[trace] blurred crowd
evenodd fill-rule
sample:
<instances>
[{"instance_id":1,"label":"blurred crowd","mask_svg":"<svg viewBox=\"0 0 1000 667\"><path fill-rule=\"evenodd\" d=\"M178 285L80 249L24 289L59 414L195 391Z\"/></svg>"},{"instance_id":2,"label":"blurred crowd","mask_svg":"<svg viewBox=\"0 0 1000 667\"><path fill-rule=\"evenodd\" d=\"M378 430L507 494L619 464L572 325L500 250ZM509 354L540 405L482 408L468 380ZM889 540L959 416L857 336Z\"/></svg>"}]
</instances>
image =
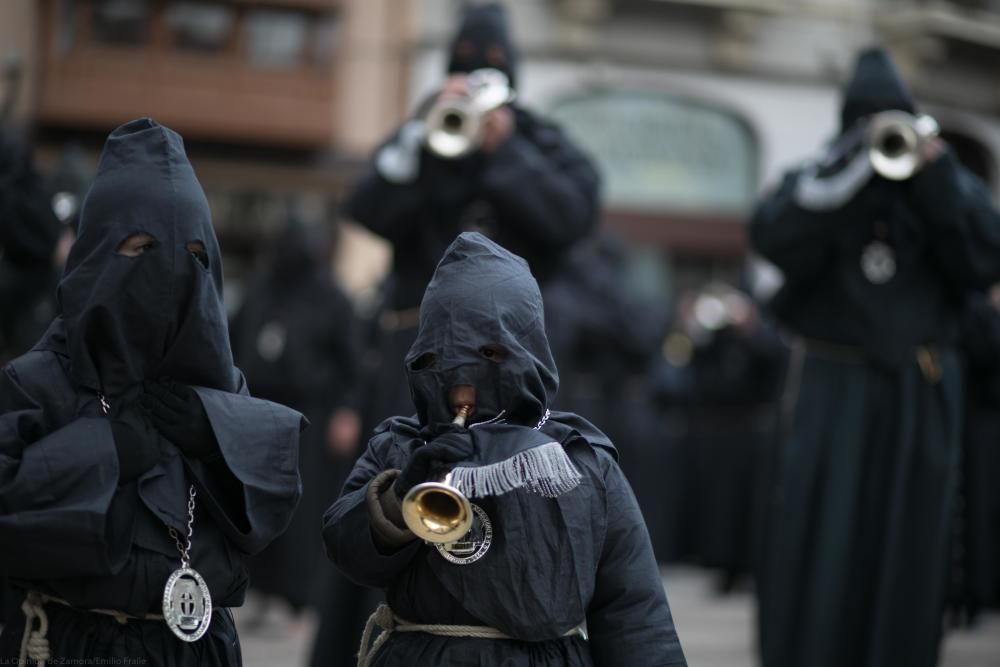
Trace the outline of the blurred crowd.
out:
<instances>
[{"instance_id":1,"label":"blurred crowd","mask_svg":"<svg viewBox=\"0 0 1000 667\"><path fill-rule=\"evenodd\" d=\"M692 563L716 572L719 595L797 571L770 551L793 514L806 523L823 520L816 490L797 498L786 484L796 455L782 448L808 418L831 433L853 418L842 394L806 394L819 358L852 359L858 345L837 337L838 328L877 326L841 295L862 287L831 285L839 270L760 232L761 255L747 254L739 274L682 286L666 297L645 289L641 250L600 225L600 173L559 127L514 102L491 109L473 153L456 158L436 156L421 143L418 126L435 100L428 100L372 154L372 159L335 219L309 220L289 201L283 227L262 244L229 325L232 350L253 394L294 408L310 420L299 450L304 494L289 529L253 560L250 586L263 599L297 614L313 609L322 615L313 665L352 665L364 621L379 600L379 592L361 588L337 573L324 554L320 523L373 430L388 416L413 413L402 361L416 334L421 295L443 251L460 231L479 230L525 258L542 288L547 332L561 379L555 408L583 414L612 438L642 511L659 563ZM925 316L947 318L956 350L956 413L940 417L959 438L953 492L942 492L945 557L940 563L948 622L974 624L979 613L1000 608L1000 486L1000 291L949 285L942 310ZM42 173L34 164L28 138L5 126L0 146L0 364L30 350L58 311L58 282L92 175L77 149L69 145L55 167ZM465 95L469 73L486 68L501 71L515 88L518 56L501 11L490 8L468 14L451 47L444 87ZM334 277L341 218L364 226L393 245L393 259L375 305L358 308ZM921 324L901 313L878 355L922 344L905 333ZM885 311L932 292L913 290L879 294L870 308ZM894 464L866 459L824 483L848 485L874 466ZM884 374L858 382L856 392L894 391L902 380ZM909 270L905 237L892 237L897 271ZM804 273L828 267L809 289L793 282L799 263ZM799 482L837 465L828 460L797 470ZM884 409L927 414L928 404L887 402ZM900 415L890 415L926 432L939 427ZM902 540L894 557L906 562L912 543ZM773 510L789 501L806 504L787 515ZM992 256L962 260L978 266L1000 263ZM846 529L841 539L880 539ZM863 441L862 429L844 432L844 440ZM899 471L888 471L883 483L896 488ZM814 401L815 412L802 417L802 400ZM872 435L872 448L897 435ZM842 347L820 351L819 338ZM258 624L267 623L266 605L260 605ZM908 500L897 508L904 513L916 507ZM999 250L983 241L982 255ZM822 539L803 549L826 549Z\"/></svg>"}]
</instances>

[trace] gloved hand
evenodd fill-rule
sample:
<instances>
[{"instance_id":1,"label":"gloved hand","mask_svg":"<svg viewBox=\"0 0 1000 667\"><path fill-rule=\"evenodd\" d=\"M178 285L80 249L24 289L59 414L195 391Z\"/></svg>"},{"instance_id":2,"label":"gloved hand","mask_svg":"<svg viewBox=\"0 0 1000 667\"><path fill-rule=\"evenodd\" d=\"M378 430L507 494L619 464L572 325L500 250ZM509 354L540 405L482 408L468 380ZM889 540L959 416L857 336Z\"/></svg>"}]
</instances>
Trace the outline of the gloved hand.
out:
<instances>
[{"instance_id":1,"label":"gloved hand","mask_svg":"<svg viewBox=\"0 0 1000 667\"><path fill-rule=\"evenodd\" d=\"M121 408L116 415L109 420L119 463L119 479L122 483L134 480L153 467L160 457L158 434L152 425L145 409L138 400Z\"/></svg>"},{"instance_id":2,"label":"gloved hand","mask_svg":"<svg viewBox=\"0 0 1000 667\"><path fill-rule=\"evenodd\" d=\"M169 440L186 456L197 459L209 459L219 454L218 444L209 420L200 399L194 390L188 386L165 378L158 381L144 381L145 392L141 404L148 410L152 423L159 432Z\"/></svg>"},{"instance_id":3,"label":"gloved hand","mask_svg":"<svg viewBox=\"0 0 1000 667\"><path fill-rule=\"evenodd\" d=\"M449 428L429 442L416 448L409 461L393 484L393 488L398 498L402 499L413 486L425 482L442 473L447 464L453 464L467 459L475 452L470 433L467 429L455 426Z\"/></svg>"}]
</instances>

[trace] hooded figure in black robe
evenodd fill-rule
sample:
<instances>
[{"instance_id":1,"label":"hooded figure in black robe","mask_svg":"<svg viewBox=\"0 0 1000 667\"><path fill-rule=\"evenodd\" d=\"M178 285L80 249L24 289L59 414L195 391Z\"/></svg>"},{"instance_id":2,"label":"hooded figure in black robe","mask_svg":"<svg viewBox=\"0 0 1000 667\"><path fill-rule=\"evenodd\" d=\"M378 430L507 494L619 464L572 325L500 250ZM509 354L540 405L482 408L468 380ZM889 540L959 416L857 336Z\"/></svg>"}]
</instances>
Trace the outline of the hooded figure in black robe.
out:
<instances>
[{"instance_id":1,"label":"hooded figure in black robe","mask_svg":"<svg viewBox=\"0 0 1000 667\"><path fill-rule=\"evenodd\" d=\"M514 126L507 137L490 150L480 149L458 159L439 158L425 146L425 110L434 100L427 102L376 151L371 165L347 200L345 214L390 242L394 248L392 270L381 319L383 337L377 394L367 409L370 428L390 416L409 412L409 400L401 361L416 336L418 305L438 261L458 232L478 231L526 259L540 283L556 269L566 250L595 227L599 210L599 176L592 162L555 126L516 104L505 105L490 114L504 117ZM486 67L502 71L516 89L518 56L510 36L506 9L499 4L468 5L450 48L448 72L452 79Z\"/></svg>"},{"instance_id":2,"label":"hooded figure in black robe","mask_svg":"<svg viewBox=\"0 0 1000 667\"><path fill-rule=\"evenodd\" d=\"M56 270L54 256L61 229L59 222L52 210L43 180L34 168L30 148L22 138L11 131L0 131L0 364L28 350L51 320L51 311L46 307L54 295Z\"/></svg>"},{"instance_id":3,"label":"hooded figure in black robe","mask_svg":"<svg viewBox=\"0 0 1000 667\"><path fill-rule=\"evenodd\" d=\"M383 627L396 623L490 627L503 638L440 636L441 628L405 628L383 635L363 665L393 666L444 665L603 666L686 665L649 541L634 495L617 464L612 442L581 416L547 410L558 388L558 377L545 335L542 298L525 262L478 233L462 233L444 255L422 301L419 334L406 359L416 418L393 417L381 425L326 517L324 533L330 558L349 576L362 584L386 589L388 604L374 619ZM486 516L477 520L469 551L438 550L417 538L400 519L400 500L412 486L438 474L453 465L452 478ZM450 423L459 403L472 406L468 429ZM588 640L577 630L585 621Z\"/></svg>"},{"instance_id":4,"label":"hooded figure in black robe","mask_svg":"<svg viewBox=\"0 0 1000 667\"><path fill-rule=\"evenodd\" d=\"M759 590L764 666L934 665L939 649L942 605L962 420L960 364L954 349L966 291L984 288L1000 278L1000 221L984 185L963 168L939 139L928 143L927 164L908 180L892 181L872 172L865 147L857 142L867 115L887 109L913 111L914 104L885 51L872 49L861 55L843 105L842 132L823 159L787 174L778 190L762 201L750 225L751 240L757 251L783 271L785 283L771 303L779 321L803 339L801 362L790 370L789 400L795 401L772 502L765 569Z\"/></svg>"},{"instance_id":5,"label":"hooded figure in black robe","mask_svg":"<svg viewBox=\"0 0 1000 667\"><path fill-rule=\"evenodd\" d=\"M79 237L71 251L59 290L60 314L34 349L3 367L0 384L0 567L11 579L15 595L4 612L0 659L11 660L26 649L30 660L133 660L152 665L239 665L242 658L230 608L241 604L247 584L247 561L286 527L300 493L296 451L303 417L286 407L249 397L241 372L233 365L222 298L222 266L207 203L177 134L145 118L122 125L109 136L81 215ZM190 565L203 576L213 599L212 621L204 637L190 642L177 639L159 615L167 579L182 563L172 532L185 536L191 526ZM192 526L189 495L195 491Z\"/></svg>"}]
</instances>

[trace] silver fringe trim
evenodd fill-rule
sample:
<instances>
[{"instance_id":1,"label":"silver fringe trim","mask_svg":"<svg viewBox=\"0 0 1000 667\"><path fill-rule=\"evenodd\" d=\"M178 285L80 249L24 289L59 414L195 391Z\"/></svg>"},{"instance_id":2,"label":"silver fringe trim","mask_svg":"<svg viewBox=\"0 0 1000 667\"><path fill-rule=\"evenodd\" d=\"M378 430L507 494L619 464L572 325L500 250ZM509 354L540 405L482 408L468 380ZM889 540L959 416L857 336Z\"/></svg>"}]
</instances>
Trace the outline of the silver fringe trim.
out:
<instances>
[{"instance_id":1,"label":"silver fringe trim","mask_svg":"<svg viewBox=\"0 0 1000 667\"><path fill-rule=\"evenodd\" d=\"M569 492L579 485L581 476L562 446L555 441L520 452L504 461L477 467L456 467L451 472L451 483L471 498L502 495L521 488L540 496L554 498Z\"/></svg>"}]
</instances>

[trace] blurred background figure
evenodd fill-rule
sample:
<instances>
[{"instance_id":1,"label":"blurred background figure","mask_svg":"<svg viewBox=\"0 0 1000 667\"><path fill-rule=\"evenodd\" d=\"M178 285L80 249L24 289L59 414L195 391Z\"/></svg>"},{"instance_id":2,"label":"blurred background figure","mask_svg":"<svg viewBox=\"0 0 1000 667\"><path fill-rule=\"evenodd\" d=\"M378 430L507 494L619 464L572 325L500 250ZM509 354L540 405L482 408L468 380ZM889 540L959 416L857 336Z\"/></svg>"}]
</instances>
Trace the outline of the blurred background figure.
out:
<instances>
[{"instance_id":1,"label":"blurred background figure","mask_svg":"<svg viewBox=\"0 0 1000 667\"><path fill-rule=\"evenodd\" d=\"M684 545L683 558L718 572L718 592L729 593L738 585L747 583L758 562L764 507L764 491L777 440L780 397L785 377L787 349L774 324L765 318L748 292L721 281L710 281L699 290L681 296L678 307L679 326L668 342L676 363L686 374L685 390L677 402L682 406L685 429L682 459L685 472L679 506L683 512L678 539Z\"/></svg>"},{"instance_id":2,"label":"blurred background figure","mask_svg":"<svg viewBox=\"0 0 1000 667\"><path fill-rule=\"evenodd\" d=\"M966 290L984 289L1000 278L1000 219L983 184L961 164L935 131L924 134L915 119L915 105L886 51L874 48L861 53L841 107L841 133L816 160L786 174L778 190L763 200L750 225L754 247L783 272L785 283L771 304L780 322L801 337L804 353L795 371L794 411L781 458L767 545L767 567L759 591L763 665L935 665L937 660L960 460L962 375L956 349ZM892 118L899 125L881 138L875 132L886 111L905 112ZM906 132L915 135L911 145L902 145Z\"/></svg>"},{"instance_id":3,"label":"blurred background figure","mask_svg":"<svg viewBox=\"0 0 1000 667\"><path fill-rule=\"evenodd\" d=\"M560 374L560 390L554 408L585 414L605 431L618 448L620 463L637 496L658 561L667 561L670 522L667 514L676 506L669 495L680 487L680 468L671 460L673 443L664 431L654 399L651 378L669 322L669 304L659 299L659 294L650 294L624 241L609 232L598 233L573 247L561 269L546 284L544 289L546 326L552 351Z\"/></svg>"},{"instance_id":4,"label":"blurred background figure","mask_svg":"<svg viewBox=\"0 0 1000 667\"><path fill-rule=\"evenodd\" d=\"M1000 288L993 286L988 295L974 294L968 297L962 325L961 350L965 363L965 426L961 457L959 499L955 509L948 601L956 622L977 626L986 611L1000 609L1000 484L1000 448L997 443L1000 430Z\"/></svg>"},{"instance_id":5,"label":"blurred background figure","mask_svg":"<svg viewBox=\"0 0 1000 667\"><path fill-rule=\"evenodd\" d=\"M379 319L384 340L381 349L378 390L370 395L374 402L366 406L366 425L373 426L391 415L410 413L412 407L401 363L415 336L420 299L442 253L461 231L478 230L527 260L540 283L557 270L563 254L596 226L598 209L598 175L592 162L555 126L522 107L516 99L518 60L505 7L497 3L467 6L448 50L447 77L442 87L376 151L371 165L346 202L346 215L393 244L393 265ZM484 71L501 75L497 84L476 83Z\"/></svg>"},{"instance_id":6,"label":"blurred background figure","mask_svg":"<svg viewBox=\"0 0 1000 667\"><path fill-rule=\"evenodd\" d=\"M291 213L285 226L272 241L261 268L248 282L243 303L230 328L234 355L254 395L295 408L309 419L311 426L304 434L299 448L299 464L304 492L288 530L251 561L251 588L265 597L256 622L266 623L267 601L276 597L285 603L296 615L319 604L321 594L331 587L331 577L340 577L328 564L317 528L327 507L337 496L358 452L360 422L355 406L361 349L358 323L351 302L333 280L330 269L333 246L324 226L306 224L297 214Z\"/></svg>"},{"instance_id":7,"label":"blurred background figure","mask_svg":"<svg viewBox=\"0 0 1000 667\"><path fill-rule=\"evenodd\" d=\"M43 177L36 169L29 136L14 123L13 114L21 88L22 66L19 57L11 56L2 63L0 94L0 364L27 351L39 338L54 315L52 299L59 275L57 248L60 236L60 222L53 211Z\"/></svg>"}]
</instances>

